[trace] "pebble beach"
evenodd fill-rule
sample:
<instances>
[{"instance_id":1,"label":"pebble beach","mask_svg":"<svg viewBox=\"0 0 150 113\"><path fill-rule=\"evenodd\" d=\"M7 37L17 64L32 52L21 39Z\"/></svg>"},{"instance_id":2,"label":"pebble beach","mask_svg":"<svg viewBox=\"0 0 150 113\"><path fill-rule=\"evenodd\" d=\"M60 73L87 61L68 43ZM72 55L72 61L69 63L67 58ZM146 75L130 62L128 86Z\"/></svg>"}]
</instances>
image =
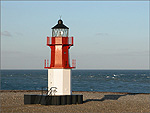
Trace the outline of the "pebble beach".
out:
<instances>
[{"instance_id":1,"label":"pebble beach","mask_svg":"<svg viewBox=\"0 0 150 113\"><path fill-rule=\"evenodd\" d=\"M121 112L128 113L130 112L135 113L149 113L150 111L150 94L127 93L104 92L82 92L76 91L72 93L75 94L82 94L84 103L83 104L63 105L46 105L48 106L35 104L29 105L24 105L24 94L41 94L41 91L31 90L1 90L0 93L0 112L3 113L51 113L49 112L58 113L82 113L82 112L87 113L95 113L99 112L104 113L123 113Z\"/></svg>"}]
</instances>

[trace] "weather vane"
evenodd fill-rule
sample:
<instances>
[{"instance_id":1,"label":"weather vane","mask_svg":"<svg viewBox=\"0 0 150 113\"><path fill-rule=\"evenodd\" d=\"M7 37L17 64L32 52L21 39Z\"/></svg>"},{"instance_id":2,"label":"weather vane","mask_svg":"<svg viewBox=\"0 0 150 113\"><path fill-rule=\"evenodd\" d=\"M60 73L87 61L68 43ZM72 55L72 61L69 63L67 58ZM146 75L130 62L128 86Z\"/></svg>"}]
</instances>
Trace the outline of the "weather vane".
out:
<instances>
[{"instance_id":1,"label":"weather vane","mask_svg":"<svg viewBox=\"0 0 150 113\"><path fill-rule=\"evenodd\" d=\"M60 20L62 16L63 15L60 15Z\"/></svg>"}]
</instances>

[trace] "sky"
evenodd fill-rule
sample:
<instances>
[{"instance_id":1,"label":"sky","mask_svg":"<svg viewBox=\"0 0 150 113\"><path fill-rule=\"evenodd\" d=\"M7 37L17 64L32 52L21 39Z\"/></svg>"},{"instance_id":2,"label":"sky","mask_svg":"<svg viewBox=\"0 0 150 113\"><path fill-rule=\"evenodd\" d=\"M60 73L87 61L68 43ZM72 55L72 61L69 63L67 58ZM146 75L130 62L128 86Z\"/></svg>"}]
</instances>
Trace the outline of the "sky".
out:
<instances>
[{"instance_id":1,"label":"sky","mask_svg":"<svg viewBox=\"0 0 150 113\"><path fill-rule=\"evenodd\" d=\"M61 16L64 24L69 27L69 36L74 36L74 46L70 48L70 65L71 63L71 59L76 59L76 69L150 69L149 60L149 5L149 1L1 1L1 65L1 69L44 69L44 59L50 59L50 49L46 44L47 36L52 36L51 29L54 25L56 25Z\"/></svg>"}]
</instances>

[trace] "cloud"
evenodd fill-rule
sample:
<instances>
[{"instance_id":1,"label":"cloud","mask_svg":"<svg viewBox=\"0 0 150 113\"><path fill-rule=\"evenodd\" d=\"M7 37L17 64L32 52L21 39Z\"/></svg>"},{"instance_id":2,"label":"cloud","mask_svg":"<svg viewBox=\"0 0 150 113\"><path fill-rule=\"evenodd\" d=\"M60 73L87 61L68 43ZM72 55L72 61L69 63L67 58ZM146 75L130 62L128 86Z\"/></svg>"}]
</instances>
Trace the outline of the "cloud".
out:
<instances>
[{"instance_id":1,"label":"cloud","mask_svg":"<svg viewBox=\"0 0 150 113\"><path fill-rule=\"evenodd\" d=\"M9 55L9 56L13 54L18 55L16 54L21 54L23 52L17 51L2 51L2 53L1 51L2 55Z\"/></svg>"},{"instance_id":2,"label":"cloud","mask_svg":"<svg viewBox=\"0 0 150 113\"><path fill-rule=\"evenodd\" d=\"M3 31L2 33L1 31L1 36L12 37L11 33L7 31Z\"/></svg>"},{"instance_id":3,"label":"cloud","mask_svg":"<svg viewBox=\"0 0 150 113\"><path fill-rule=\"evenodd\" d=\"M108 36L108 33L98 33L95 35L100 36Z\"/></svg>"},{"instance_id":4,"label":"cloud","mask_svg":"<svg viewBox=\"0 0 150 113\"><path fill-rule=\"evenodd\" d=\"M19 32L15 32L15 35L19 36L23 36L23 34Z\"/></svg>"}]
</instances>

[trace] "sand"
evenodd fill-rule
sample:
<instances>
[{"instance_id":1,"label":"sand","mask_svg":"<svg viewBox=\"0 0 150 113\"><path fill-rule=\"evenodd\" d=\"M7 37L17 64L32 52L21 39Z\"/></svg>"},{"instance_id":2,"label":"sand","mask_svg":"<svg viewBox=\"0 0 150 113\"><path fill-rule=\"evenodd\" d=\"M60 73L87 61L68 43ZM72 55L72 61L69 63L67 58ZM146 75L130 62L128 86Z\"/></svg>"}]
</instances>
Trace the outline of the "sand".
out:
<instances>
[{"instance_id":1,"label":"sand","mask_svg":"<svg viewBox=\"0 0 150 113\"><path fill-rule=\"evenodd\" d=\"M124 113L128 112L137 113L150 113L150 94L136 94L122 93L102 92L73 92L73 94L83 94L84 103L83 104L69 105L47 105L49 106L41 105L24 105L24 94L41 94L41 92L39 91L24 91L18 90L20 91L16 91L12 90L14 91L0 91L0 102L1 106L0 107L1 113L44 113L55 112L68 113L72 112L76 113L83 112L98 113L96 112L107 113L120 113L124 112Z\"/></svg>"}]
</instances>

